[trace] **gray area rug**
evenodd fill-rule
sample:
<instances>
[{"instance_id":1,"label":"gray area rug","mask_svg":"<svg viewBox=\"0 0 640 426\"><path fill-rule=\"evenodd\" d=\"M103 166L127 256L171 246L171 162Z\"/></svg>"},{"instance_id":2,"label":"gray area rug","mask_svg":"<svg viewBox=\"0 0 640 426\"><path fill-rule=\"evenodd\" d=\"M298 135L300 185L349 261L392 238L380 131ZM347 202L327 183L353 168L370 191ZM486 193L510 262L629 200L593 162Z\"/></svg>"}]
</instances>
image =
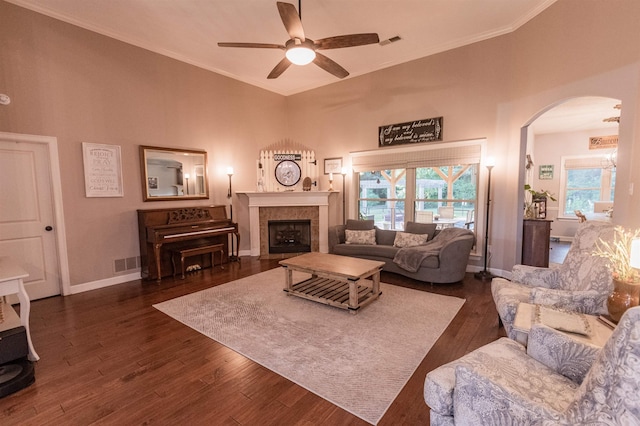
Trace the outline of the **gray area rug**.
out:
<instances>
[{"instance_id":1,"label":"gray area rug","mask_svg":"<svg viewBox=\"0 0 640 426\"><path fill-rule=\"evenodd\" d=\"M278 268L158 304L154 307L175 319L251 359L372 424L379 421L427 353L464 303L463 299L432 294L382 283L380 298L362 309L355 315L344 310L288 295L283 291L285 275L284 269ZM296 282L306 277L297 271L294 275Z\"/></svg>"}]
</instances>

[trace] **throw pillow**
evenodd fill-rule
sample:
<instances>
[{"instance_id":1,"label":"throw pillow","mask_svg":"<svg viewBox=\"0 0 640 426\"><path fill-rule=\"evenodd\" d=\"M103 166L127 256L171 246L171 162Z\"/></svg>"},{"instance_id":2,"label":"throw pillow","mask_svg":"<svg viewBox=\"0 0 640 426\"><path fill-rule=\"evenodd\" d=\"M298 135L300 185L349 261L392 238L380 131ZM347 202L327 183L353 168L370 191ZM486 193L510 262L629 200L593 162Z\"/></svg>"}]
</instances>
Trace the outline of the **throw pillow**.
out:
<instances>
[{"instance_id":1,"label":"throw pillow","mask_svg":"<svg viewBox=\"0 0 640 426\"><path fill-rule=\"evenodd\" d=\"M423 245L427 242L428 238L428 234L416 234L401 232L397 232L394 243L394 247L402 248L407 247L412 247L416 246Z\"/></svg>"},{"instance_id":2,"label":"throw pillow","mask_svg":"<svg viewBox=\"0 0 640 426\"><path fill-rule=\"evenodd\" d=\"M350 230L346 229L345 232L346 239L345 243L348 244L376 245L375 233L375 229L367 230Z\"/></svg>"}]
</instances>

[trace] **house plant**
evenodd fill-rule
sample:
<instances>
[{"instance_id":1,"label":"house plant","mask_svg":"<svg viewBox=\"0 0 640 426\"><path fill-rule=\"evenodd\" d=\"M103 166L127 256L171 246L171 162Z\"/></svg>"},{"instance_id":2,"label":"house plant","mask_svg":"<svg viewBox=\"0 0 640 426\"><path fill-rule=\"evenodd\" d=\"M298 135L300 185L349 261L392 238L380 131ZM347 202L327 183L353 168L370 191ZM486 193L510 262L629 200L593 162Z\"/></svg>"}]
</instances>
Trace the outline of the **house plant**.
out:
<instances>
[{"instance_id":1,"label":"house plant","mask_svg":"<svg viewBox=\"0 0 640 426\"><path fill-rule=\"evenodd\" d=\"M542 206L542 211L543 213L542 218L546 218L546 200L550 199L553 201L557 201L554 197L550 192L546 190L538 191L533 189L529 184L524 184L525 196L525 210L524 214L525 218L529 219L533 219L540 218L540 208L536 213L535 205Z\"/></svg>"},{"instance_id":2,"label":"house plant","mask_svg":"<svg viewBox=\"0 0 640 426\"><path fill-rule=\"evenodd\" d=\"M640 237L640 229L633 231L626 231L622 226L616 226L613 242L607 242L600 239L596 244L596 248L593 255L607 259L609 262L609 267L612 273L614 288L607 300L607 308L612 319L617 322L625 311L630 307L639 305L640 285L640 274L637 269L631 266L631 253L632 241Z\"/></svg>"}]
</instances>

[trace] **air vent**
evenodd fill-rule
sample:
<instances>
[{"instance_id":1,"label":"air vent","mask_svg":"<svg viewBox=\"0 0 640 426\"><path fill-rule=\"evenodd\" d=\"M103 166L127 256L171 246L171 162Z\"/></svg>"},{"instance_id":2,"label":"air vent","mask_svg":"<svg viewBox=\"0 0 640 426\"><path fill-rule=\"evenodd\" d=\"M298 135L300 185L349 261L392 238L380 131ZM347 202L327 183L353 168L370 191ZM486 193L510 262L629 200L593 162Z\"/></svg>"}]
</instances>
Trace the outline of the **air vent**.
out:
<instances>
[{"instance_id":1,"label":"air vent","mask_svg":"<svg viewBox=\"0 0 640 426\"><path fill-rule=\"evenodd\" d=\"M120 259L115 259L113 265L115 275L116 274L120 274L124 273L128 271L135 270L140 268L140 256L135 256L137 257L132 257Z\"/></svg>"},{"instance_id":2,"label":"air vent","mask_svg":"<svg viewBox=\"0 0 640 426\"><path fill-rule=\"evenodd\" d=\"M403 39L401 37L397 35L388 39L380 41L379 44L380 46L384 46L401 40Z\"/></svg>"},{"instance_id":3,"label":"air vent","mask_svg":"<svg viewBox=\"0 0 640 426\"><path fill-rule=\"evenodd\" d=\"M125 271L126 271L126 260L124 259L116 259L114 262L114 272L117 273L121 273Z\"/></svg>"}]
</instances>

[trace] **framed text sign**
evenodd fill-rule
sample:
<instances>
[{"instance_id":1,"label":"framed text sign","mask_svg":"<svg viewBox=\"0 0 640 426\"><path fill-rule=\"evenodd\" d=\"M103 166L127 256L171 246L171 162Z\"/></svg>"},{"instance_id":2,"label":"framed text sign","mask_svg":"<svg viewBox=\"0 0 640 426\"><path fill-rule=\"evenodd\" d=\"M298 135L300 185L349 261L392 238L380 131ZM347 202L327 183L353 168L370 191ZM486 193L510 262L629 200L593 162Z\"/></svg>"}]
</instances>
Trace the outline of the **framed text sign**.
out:
<instances>
[{"instance_id":1,"label":"framed text sign","mask_svg":"<svg viewBox=\"0 0 640 426\"><path fill-rule=\"evenodd\" d=\"M613 135L609 136L589 137L589 150L598 149L617 148L618 142L618 135Z\"/></svg>"},{"instance_id":2,"label":"framed text sign","mask_svg":"<svg viewBox=\"0 0 640 426\"><path fill-rule=\"evenodd\" d=\"M549 180L553 179L554 171L554 166L552 165L540 165L539 168L539 179L542 180Z\"/></svg>"},{"instance_id":3,"label":"framed text sign","mask_svg":"<svg viewBox=\"0 0 640 426\"><path fill-rule=\"evenodd\" d=\"M83 153L85 188L86 197L124 197L123 191L121 163L121 153L120 146L100 144L82 143Z\"/></svg>"},{"instance_id":4,"label":"framed text sign","mask_svg":"<svg viewBox=\"0 0 640 426\"><path fill-rule=\"evenodd\" d=\"M442 141L443 123L443 117L436 117L427 119L419 120L403 123L381 126L379 128L379 147L435 141Z\"/></svg>"},{"instance_id":5,"label":"framed text sign","mask_svg":"<svg viewBox=\"0 0 640 426\"><path fill-rule=\"evenodd\" d=\"M335 158L326 158L324 161L324 175L332 173L340 174L342 169L342 157L337 157Z\"/></svg>"}]
</instances>

